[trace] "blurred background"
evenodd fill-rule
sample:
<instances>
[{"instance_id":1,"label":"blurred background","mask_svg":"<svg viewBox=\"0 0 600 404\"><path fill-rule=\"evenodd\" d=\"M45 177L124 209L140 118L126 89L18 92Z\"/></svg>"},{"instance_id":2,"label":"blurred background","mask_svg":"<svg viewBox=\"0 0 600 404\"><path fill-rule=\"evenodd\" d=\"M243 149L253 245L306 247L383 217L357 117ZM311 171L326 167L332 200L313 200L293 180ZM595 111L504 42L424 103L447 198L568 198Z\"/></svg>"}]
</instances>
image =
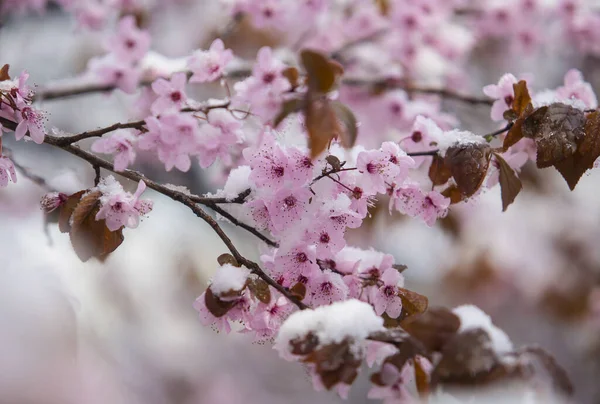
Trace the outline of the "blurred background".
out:
<instances>
[{"instance_id":1,"label":"blurred background","mask_svg":"<svg viewBox=\"0 0 600 404\"><path fill-rule=\"evenodd\" d=\"M38 202L48 188L70 193L92 186L94 174L90 166L57 149L12 140L5 135L4 146L12 151L13 160L32 174L44 178L44 183L32 181L20 173L18 183L0 190L0 403L145 403L341 403L335 394L314 391L301 365L281 361L268 344L257 345L241 334L222 335L200 325L192 303L203 291L217 266L215 257L227 251L216 235L186 208L150 191L146 195L154 201L154 212L135 230L125 229L125 242L104 264L94 261L82 264L71 249L68 236L45 224ZM583 177L573 193L555 170L537 170L530 161L522 172L524 190L503 214L498 186L465 205L453 207L449 216L432 227L397 214L390 216L384 204L375 208L371 219L348 235L349 245L375 248L394 255L397 263L406 264L406 286L429 297L431 305L455 306L466 303L478 304L511 337L516 346L536 343L555 355L574 381L577 403L600 403L600 206L600 173L593 171ZM34 14L5 16L0 32L0 64L10 63L12 76L25 69L31 74L30 82L41 87L82 72L91 56L102 54L102 33L79 30L71 18L56 7L41 15ZM496 82L503 73L535 73L535 88L557 87L568 69L577 66L596 90L600 89L600 60L565 49L546 48L534 53L505 53L501 41L489 40L476 45L468 56L463 92L480 96L482 85ZM214 0L180 1L152 16L153 49L169 57L187 56L195 48L206 48L232 18ZM102 94L45 102L37 106L49 112L46 127L76 133L130 119L135 98L117 91L109 95ZM135 166L157 181L186 186L198 194L218 189L219 169L206 172L195 166L189 173L169 172L141 158ZM442 108L458 117L461 127L479 134L497 129L489 118L489 109L445 101ZM251 59L261 44L277 45L276 35L255 30L245 23L228 40L227 45ZM249 258L258 258L256 242L229 225L223 226ZM364 376L351 390L349 403L363 403L370 384ZM197 99L223 95L222 89L205 85L194 94ZM123 181L132 190L136 185Z\"/></svg>"}]
</instances>

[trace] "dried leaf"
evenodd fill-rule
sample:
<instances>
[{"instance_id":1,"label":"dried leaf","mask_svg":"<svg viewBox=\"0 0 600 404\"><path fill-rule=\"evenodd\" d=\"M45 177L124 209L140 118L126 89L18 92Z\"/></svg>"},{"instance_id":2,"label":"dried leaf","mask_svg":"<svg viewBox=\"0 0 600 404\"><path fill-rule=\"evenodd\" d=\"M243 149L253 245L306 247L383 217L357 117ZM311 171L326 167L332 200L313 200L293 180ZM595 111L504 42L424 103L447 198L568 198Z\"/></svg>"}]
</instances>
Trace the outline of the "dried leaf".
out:
<instances>
[{"instance_id":1,"label":"dried leaf","mask_svg":"<svg viewBox=\"0 0 600 404\"><path fill-rule=\"evenodd\" d=\"M5 64L0 70L0 81L11 80L10 76L9 75L9 67L11 67L7 64Z\"/></svg>"},{"instance_id":2,"label":"dried leaf","mask_svg":"<svg viewBox=\"0 0 600 404\"><path fill-rule=\"evenodd\" d=\"M424 313L427 309L428 305L428 301L427 297L413 291L398 287L398 295L402 301L402 307L401 320L411 316Z\"/></svg>"},{"instance_id":3,"label":"dried leaf","mask_svg":"<svg viewBox=\"0 0 600 404\"><path fill-rule=\"evenodd\" d=\"M120 245L123 241L122 229L112 232L108 229L104 220L96 220L95 217L99 210L100 206L99 200L101 193L97 191L88 194L81 199L73 211L71 221L70 237L73 248L80 259L84 262L93 257L103 260Z\"/></svg>"},{"instance_id":4,"label":"dried leaf","mask_svg":"<svg viewBox=\"0 0 600 404\"><path fill-rule=\"evenodd\" d=\"M325 387L330 389L337 384L341 383L350 385L355 379L358 374L358 368L362 363L361 358L356 358L352 349L348 341L343 341L340 343L335 343L324 346L306 356L304 362L315 364L316 371Z\"/></svg>"},{"instance_id":5,"label":"dried leaf","mask_svg":"<svg viewBox=\"0 0 600 404\"><path fill-rule=\"evenodd\" d=\"M302 63L307 73L309 90L324 93L331 91L335 82L335 71L326 56L318 52L310 50L303 50L301 53L301 57Z\"/></svg>"},{"instance_id":6,"label":"dried leaf","mask_svg":"<svg viewBox=\"0 0 600 404\"><path fill-rule=\"evenodd\" d=\"M430 389L430 378L429 376L421 364L421 362L415 358L414 363L415 381L416 387L418 392L421 397L425 397L429 395Z\"/></svg>"},{"instance_id":7,"label":"dried leaf","mask_svg":"<svg viewBox=\"0 0 600 404\"><path fill-rule=\"evenodd\" d=\"M401 322L402 328L408 332L413 337L422 343L425 347L431 351L437 351L441 350L448 340L454 336L460 326L460 319L453 313L449 310L444 308L434 308L429 310L422 314L409 317Z\"/></svg>"},{"instance_id":8,"label":"dried leaf","mask_svg":"<svg viewBox=\"0 0 600 404\"><path fill-rule=\"evenodd\" d=\"M70 219L75 208L79 202L82 196L85 192L87 191L83 190L71 195L70 195L64 204L59 208L60 210L58 221L59 226L59 230L63 233L67 233L71 230Z\"/></svg>"},{"instance_id":9,"label":"dried leaf","mask_svg":"<svg viewBox=\"0 0 600 404\"><path fill-rule=\"evenodd\" d=\"M309 145L311 152L311 159L319 156L327 147L331 140L339 136L342 131L337 118L335 112L327 99L317 99L309 103L305 113L305 122L309 137Z\"/></svg>"},{"instance_id":10,"label":"dried leaf","mask_svg":"<svg viewBox=\"0 0 600 404\"><path fill-rule=\"evenodd\" d=\"M342 164L339 159L339 158L333 155L328 155L326 158L327 163L335 170L339 170L342 168Z\"/></svg>"},{"instance_id":11,"label":"dried leaf","mask_svg":"<svg viewBox=\"0 0 600 404\"><path fill-rule=\"evenodd\" d=\"M523 79L517 83L513 85L514 95L514 99L512 105L512 111L516 112L517 116L521 116L525 111L527 107L531 104L531 98L525 81Z\"/></svg>"},{"instance_id":12,"label":"dried leaf","mask_svg":"<svg viewBox=\"0 0 600 404\"><path fill-rule=\"evenodd\" d=\"M307 290L305 285L304 284L299 282L294 285L290 290L291 294L299 300L303 300L305 298Z\"/></svg>"},{"instance_id":13,"label":"dried leaf","mask_svg":"<svg viewBox=\"0 0 600 404\"><path fill-rule=\"evenodd\" d=\"M482 329L478 328L465 331L455 335L449 340L442 350L442 357L432 372L432 384L436 385L439 383L478 384L481 380L480 376L488 374L500 362L493 348L489 334Z\"/></svg>"},{"instance_id":14,"label":"dried leaf","mask_svg":"<svg viewBox=\"0 0 600 404\"><path fill-rule=\"evenodd\" d=\"M338 119L343 125L343 129L340 134L340 140L342 144L345 148L352 148L356 141L358 133L358 124L355 116L351 110L345 105L338 101L332 101L331 105Z\"/></svg>"},{"instance_id":15,"label":"dried leaf","mask_svg":"<svg viewBox=\"0 0 600 404\"><path fill-rule=\"evenodd\" d=\"M273 121L273 126L276 127L286 118L293 113L299 112L304 109L305 105L305 101L302 99L293 99L286 101L282 104L282 108Z\"/></svg>"},{"instance_id":16,"label":"dried leaf","mask_svg":"<svg viewBox=\"0 0 600 404\"><path fill-rule=\"evenodd\" d=\"M577 151L578 144L583 140L586 121L583 111L561 103L554 103L547 107L543 107L534 112L527 118L523 124L522 130L524 136L534 139L537 147L537 159L536 163L538 168L545 168L567 159Z\"/></svg>"},{"instance_id":17,"label":"dried leaf","mask_svg":"<svg viewBox=\"0 0 600 404\"><path fill-rule=\"evenodd\" d=\"M408 267L406 265L400 264L394 264L391 266L399 272L399 273L403 273Z\"/></svg>"},{"instance_id":18,"label":"dried leaf","mask_svg":"<svg viewBox=\"0 0 600 404\"><path fill-rule=\"evenodd\" d=\"M440 193L447 198L450 198L451 204L455 204L461 202L465 197L459 190L457 186L454 183Z\"/></svg>"},{"instance_id":19,"label":"dried leaf","mask_svg":"<svg viewBox=\"0 0 600 404\"><path fill-rule=\"evenodd\" d=\"M309 332L306 336L293 339L289 342L291 349L291 353L295 355L307 355L311 353L318 347L319 343L318 337L311 332Z\"/></svg>"},{"instance_id":20,"label":"dried leaf","mask_svg":"<svg viewBox=\"0 0 600 404\"><path fill-rule=\"evenodd\" d=\"M479 188L484 180L489 166L491 154L491 150L489 144L458 144L449 148L446 152L444 163L448 168L452 174L459 190L464 196L468 197L474 194Z\"/></svg>"},{"instance_id":21,"label":"dried leaf","mask_svg":"<svg viewBox=\"0 0 600 404\"><path fill-rule=\"evenodd\" d=\"M289 82L293 89L294 88L298 87L299 83L299 74L298 70L294 67L286 67L282 72L282 74Z\"/></svg>"},{"instance_id":22,"label":"dried leaf","mask_svg":"<svg viewBox=\"0 0 600 404\"><path fill-rule=\"evenodd\" d=\"M600 155L600 114L596 111L588 115L584 129L584 137L580 141L574 155L564 160L554 164L555 168L559 171L568 184L571 190L574 189L582 175L589 169L593 168L594 163Z\"/></svg>"},{"instance_id":23,"label":"dried leaf","mask_svg":"<svg viewBox=\"0 0 600 404\"><path fill-rule=\"evenodd\" d=\"M494 154L494 156L499 165L499 181L501 189L501 194L503 211L506 211L507 207L512 204L516 197L522 189L522 183L510 165L498 154Z\"/></svg>"},{"instance_id":24,"label":"dried leaf","mask_svg":"<svg viewBox=\"0 0 600 404\"><path fill-rule=\"evenodd\" d=\"M504 140L503 145L503 150L505 151L523 138L522 125L526 118L533 112L533 108L531 104L528 104L522 115L515 121L513 125L508 132Z\"/></svg>"},{"instance_id":25,"label":"dried leaf","mask_svg":"<svg viewBox=\"0 0 600 404\"><path fill-rule=\"evenodd\" d=\"M237 267L241 267L237 261L234 256L228 253L225 253L220 255L217 259L217 261L221 267L222 266L228 264L230 264Z\"/></svg>"},{"instance_id":26,"label":"dried leaf","mask_svg":"<svg viewBox=\"0 0 600 404\"><path fill-rule=\"evenodd\" d=\"M269 286L266 282L260 279L249 280L248 287L253 295L261 302L265 304L269 304L271 300L271 295L270 291Z\"/></svg>"},{"instance_id":27,"label":"dried leaf","mask_svg":"<svg viewBox=\"0 0 600 404\"><path fill-rule=\"evenodd\" d=\"M544 368L548 375L555 390L556 390L568 396L573 395L574 389L566 371L557 363L555 358L541 348L535 347L527 347L524 352L530 355L530 359L536 359L539 365Z\"/></svg>"},{"instance_id":28,"label":"dried leaf","mask_svg":"<svg viewBox=\"0 0 600 404\"><path fill-rule=\"evenodd\" d=\"M236 303L236 301L223 301L213 294L209 286L205 293L205 305L212 315L218 318L224 316Z\"/></svg>"},{"instance_id":29,"label":"dried leaf","mask_svg":"<svg viewBox=\"0 0 600 404\"><path fill-rule=\"evenodd\" d=\"M444 158L436 154L433 157L431 165L429 169L429 176L434 186L441 185L445 184L452 176L452 173L448 167L444 164Z\"/></svg>"}]
</instances>

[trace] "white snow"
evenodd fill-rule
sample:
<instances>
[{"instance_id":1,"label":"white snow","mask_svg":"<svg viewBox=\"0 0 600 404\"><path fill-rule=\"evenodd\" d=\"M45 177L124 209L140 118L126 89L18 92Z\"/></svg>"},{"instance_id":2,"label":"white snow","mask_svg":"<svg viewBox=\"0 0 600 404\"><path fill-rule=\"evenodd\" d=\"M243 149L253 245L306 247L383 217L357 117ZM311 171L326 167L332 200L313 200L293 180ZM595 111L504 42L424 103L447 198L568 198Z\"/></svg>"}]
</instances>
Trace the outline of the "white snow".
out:
<instances>
[{"instance_id":1,"label":"white snow","mask_svg":"<svg viewBox=\"0 0 600 404\"><path fill-rule=\"evenodd\" d=\"M250 188L249 176L251 172L251 167L244 165L236 168L231 171L223 189L219 194L229 200L236 198L240 194Z\"/></svg>"},{"instance_id":2,"label":"white snow","mask_svg":"<svg viewBox=\"0 0 600 404\"><path fill-rule=\"evenodd\" d=\"M282 325L277 336L275 346L284 356L289 349L289 341L297 338L301 338L312 332L318 339L320 344L338 343L349 337L357 342L363 340L371 333L384 330L382 318L376 315L374 309L370 304L354 299L343 301L326 306L322 306L312 310L302 310L291 315Z\"/></svg>"},{"instance_id":3,"label":"white snow","mask_svg":"<svg viewBox=\"0 0 600 404\"><path fill-rule=\"evenodd\" d=\"M458 130L453 130L444 132L442 136L439 136L436 140L438 144L439 154L443 157L449 147L457 145L461 145L482 144L487 142L482 136L476 135L471 132Z\"/></svg>"},{"instance_id":4,"label":"white snow","mask_svg":"<svg viewBox=\"0 0 600 404\"><path fill-rule=\"evenodd\" d=\"M211 282L210 287L211 290L216 296L231 291L239 291L243 289L249 274L250 274L250 270L245 267L237 267L230 264L225 264L218 269Z\"/></svg>"},{"instance_id":5,"label":"white snow","mask_svg":"<svg viewBox=\"0 0 600 404\"><path fill-rule=\"evenodd\" d=\"M496 353L500 354L513 351L513 345L506 333L493 324L490 317L480 309L473 305L463 305L453 309L453 313L457 315L460 319L461 323L458 333L474 329L483 329L490 337L493 349Z\"/></svg>"}]
</instances>

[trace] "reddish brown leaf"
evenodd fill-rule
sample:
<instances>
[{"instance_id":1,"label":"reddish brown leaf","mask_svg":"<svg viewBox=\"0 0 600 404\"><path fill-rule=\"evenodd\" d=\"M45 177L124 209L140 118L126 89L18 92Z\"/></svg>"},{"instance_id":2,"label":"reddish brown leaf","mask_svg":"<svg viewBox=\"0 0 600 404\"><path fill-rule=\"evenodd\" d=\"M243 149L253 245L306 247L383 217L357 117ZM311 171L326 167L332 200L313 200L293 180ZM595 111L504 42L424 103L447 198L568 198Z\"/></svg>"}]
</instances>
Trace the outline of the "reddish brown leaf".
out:
<instances>
[{"instance_id":1,"label":"reddish brown leaf","mask_svg":"<svg viewBox=\"0 0 600 404\"><path fill-rule=\"evenodd\" d=\"M536 163L539 168L545 168L567 159L575 153L579 143L584 139L584 129L586 121L583 111L577 109L565 104L555 103L547 107L543 107L534 112L527 118L523 124L522 130L524 136L534 139L537 147L537 159Z\"/></svg>"},{"instance_id":2,"label":"reddish brown leaf","mask_svg":"<svg viewBox=\"0 0 600 404\"><path fill-rule=\"evenodd\" d=\"M255 279L248 282L248 287L253 295L261 302L265 304L269 304L271 300L271 295L270 291L269 286L266 282L261 279Z\"/></svg>"},{"instance_id":3,"label":"reddish brown leaf","mask_svg":"<svg viewBox=\"0 0 600 404\"><path fill-rule=\"evenodd\" d=\"M533 112L533 108L531 104L528 104L522 115L515 121L513 125L508 132L504 140L503 145L503 150L505 151L523 138L522 125L526 118Z\"/></svg>"},{"instance_id":4,"label":"reddish brown leaf","mask_svg":"<svg viewBox=\"0 0 600 404\"><path fill-rule=\"evenodd\" d=\"M221 254L217 259L217 262L222 266L226 264L230 264L237 267L241 267L237 261L234 256L228 253L223 253L225 254Z\"/></svg>"},{"instance_id":5,"label":"reddish brown leaf","mask_svg":"<svg viewBox=\"0 0 600 404\"><path fill-rule=\"evenodd\" d=\"M307 290L305 285L301 283L296 283L290 290L291 294L295 297L300 300L302 300L305 298Z\"/></svg>"},{"instance_id":6,"label":"reddish brown leaf","mask_svg":"<svg viewBox=\"0 0 600 404\"><path fill-rule=\"evenodd\" d=\"M514 95L514 99L512 105L512 111L516 112L517 116L521 116L525 111L531 102L531 98L525 81L522 80L517 83L513 85Z\"/></svg>"},{"instance_id":7,"label":"reddish brown leaf","mask_svg":"<svg viewBox=\"0 0 600 404\"><path fill-rule=\"evenodd\" d=\"M294 67L288 67L283 70L282 74L289 82L293 89L294 88L298 87L299 83L299 74L298 70Z\"/></svg>"},{"instance_id":8,"label":"reddish brown leaf","mask_svg":"<svg viewBox=\"0 0 600 404\"><path fill-rule=\"evenodd\" d=\"M280 112L276 115L273 121L273 126L276 127L286 118L293 113L299 112L303 110L305 106L305 101L302 99L290 99L292 100L285 101L282 105Z\"/></svg>"},{"instance_id":9,"label":"reddish brown leaf","mask_svg":"<svg viewBox=\"0 0 600 404\"><path fill-rule=\"evenodd\" d=\"M573 385L566 371L559 365L554 357L542 349L537 347L529 347L524 350L524 354L529 356L530 360L538 362L533 364L545 369L552 385L555 390L570 397L574 392Z\"/></svg>"},{"instance_id":10,"label":"reddish brown leaf","mask_svg":"<svg viewBox=\"0 0 600 404\"><path fill-rule=\"evenodd\" d=\"M319 338L311 332L306 335L306 336L293 339L289 342L291 349L291 353L295 355L307 355L313 352L317 348L319 344Z\"/></svg>"},{"instance_id":11,"label":"reddish brown leaf","mask_svg":"<svg viewBox=\"0 0 600 404\"><path fill-rule=\"evenodd\" d=\"M339 136L342 131L337 118L335 112L327 99L316 99L309 103L306 111L305 122L309 137L309 145L311 152L311 159L319 156L328 146L331 140Z\"/></svg>"},{"instance_id":12,"label":"reddish brown leaf","mask_svg":"<svg viewBox=\"0 0 600 404\"><path fill-rule=\"evenodd\" d=\"M452 172L450 170L445 164L443 158L436 154L433 157L432 162L429 169L429 176L434 186L441 185L445 184L452 176Z\"/></svg>"},{"instance_id":13,"label":"reddish brown leaf","mask_svg":"<svg viewBox=\"0 0 600 404\"><path fill-rule=\"evenodd\" d=\"M415 379L416 387L418 392L421 397L427 397L430 391L430 380L429 376L426 372L422 366L420 361L415 358L414 363Z\"/></svg>"},{"instance_id":14,"label":"reddish brown leaf","mask_svg":"<svg viewBox=\"0 0 600 404\"><path fill-rule=\"evenodd\" d=\"M428 305L428 300L426 296L420 294L410 290L402 288L398 288L398 295L402 301L402 307L401 320L411 316L424 313L427 309Z\"/></svg>"},{"instance_id":15,"label":"reddish brown leaf","mask_svg":"<svg viewBox=\"0 0 600 404\"><path fill-rule=\"evenodd\" d=\"M70 219L75 208L79 202L82 196L85 192L87 191L83 190L71 195L70 195L65 203L60 207L60 211L58 219L59 229L62 233L67 233L71 230Z\"/></svg>"},{"instance_id":16,"label":"reddish brown leaf","mask_svg":"<svg viewBox=\"0 0 600 404\"><path fill-rule=\"evenodd\" d=\"M207 308L211 314L218 318L223 316L235 305L236 301L223 301L213 294L210 288L207 288L205 295L205 304Z\"/></svg>"},{"instance_id":17,"label":"reddish brown leaf","mask_svg":"<svg viewBox=\"0 0 600 404\"><path fill-rule=\"evenodd\" d=\"M358 133L358 124L355 116L351 110L347 106L343 104L338 101L332 101L331 105L338 119L343 125L343 129L340 134L340 140L342 144L345 148L352 148L355 144Z\"/></svg>"},{"instance_id":18,"label":"reddish brown leaf","mask_svg":"<svg viewBox=\"0 0 600 404\"><path fill-rule=\"evenodd\" d=\"M451 204L455 204L460 202L464 199L464 195L459 191L458 187L454 184L453 184L441 192L442 195L448 198L450 198Z\"/></svg>"},{"instance_id":19,"label":"reddish brown leaf","mask_svg":"<svg viewBox=\"0 0 600 404\"><path fill-rule=\"evenodd\" d=\"M464 331L451 337L442 350L442 357L432 372L432 385L454 383L466 385L471 384L478 384L488 374L492 371L499 362L496 354L493 348L489 334L481 328Z\"/></svg>"},{"instance_id":20,"label":"reddish brown leaf","mask_svg":"<svg viewBox=\"0 0 600 404\"><path fill-rule=\"evenodd\" d=\"M330 344L322 347L310 353L303 361L315 364L316 371L325 387L330 389L337 384L341 383L350 385L355 379L358 373L357 369L362 363L362 359L354 357L354 353L348 341Z\"/></svg>"},{"instance_id":21,"label":"reddish brown leaf","mask_svg":"<svg viewBox=\"0 0 600 404\"><path fill-rule=\"evenodd\" d=\"M507 207L511 204L522 189L522 183L510 165L498 154L494 154L494 156L499 165L499 181L501 189L501 194L503 211L506 211Z\"/></svg>"},{"instance_id":22,"label":"reddish brown leaf","mask_svg":"<svg viewBox=\"0 0 600 404\"><path fill-rule=\"evenodd\" d=\"M558 162L554 165L569 185L570 189L573 190L581 177L587 170L593 168L594 163L600 155L600 114L596 111L587 116L587 118L584 129L584 137L580 141L574 155L562 161Z\"/></svg>"},{"instance_id":23,"label":"reddish brown leaf","mask_svg":"<svg viewBox=\"0 0 600 404\"><path fill-rule=\"evenodd\" d=\"M491 154L490 151L490 146L487 144L471 144L451 146L446 152L444 163L448 168L452 174L459 190L464 196L468 197L474 194L479 188L484 180L489 166Z\"/></svg>"},{"instance_id":24,"label":"reddish brown leaf","mask_svg":"<svg viewBox=\"0 0 600 404\"><path fill-rule=\"evenodd\" d=\"M422 314L409 317L401 322L402 328L408 332L413 337L422 343L425 347L431 351L440 351L447 341L454 336L460 326L460 319L453 313L449 310L444 308L429 309L429 310Z\"/></svg>"},{"instance_id":25,"label":"reddish brown leaf","mask_svg":"<svg viewBox=\"0 0 600 404\"><path fill-rule=\"evenodd\" d=\"M0 70L0 81L11 80L9 73L9 67L11 67L7 64L5 64Z\"/></svg>"},{"instance_id":26,"label":"reddish brown leaf","mask_svg":"<svg viewBox=\"0 0 600 404\"><path fill-rule=\"evenodd\" d=\"M121 244L123 240L122 229L112 232L107 228L104 220L96 220L95 217L99 210L100 206L99 198L102 194L97 190L82 197L72 213L71 224L70 237L73 248L80 259L84 262L93 257L103 260Z\"/></svg>"},{"instance_id":27,"label":"reddish brown leaf","mask_svg":"<svg viewBox=\"0 0 600 404\"><path fill-rule=\"evenodd\" d=\"M335 83L336 72L333 66L325 56L318 52L310 50L303 50L301 53L301 57L302 63L307 73L308 83L309 90L321 93L326 93L332 90Z\"/></svg>"}]
</instances>

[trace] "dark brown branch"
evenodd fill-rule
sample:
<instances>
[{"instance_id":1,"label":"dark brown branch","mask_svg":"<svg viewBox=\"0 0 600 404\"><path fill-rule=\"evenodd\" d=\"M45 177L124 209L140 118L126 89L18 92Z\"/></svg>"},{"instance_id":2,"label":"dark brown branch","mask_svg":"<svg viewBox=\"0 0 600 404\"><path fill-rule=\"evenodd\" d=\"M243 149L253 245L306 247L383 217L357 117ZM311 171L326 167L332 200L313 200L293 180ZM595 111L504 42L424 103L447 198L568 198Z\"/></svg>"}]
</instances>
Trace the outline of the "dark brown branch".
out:
<instances>
[{"instance_id":1,"label":"dark brown branch","mask_svg":"<svg viewBox=\"0 0 600 404\"><path fill-rule=\"evenodd\" d=\"M142 130L145 123L145 121L141 120L137 121L128 123L116 123L110 126L92 131L88 131L78 134L70 136L61 137L57 137L57 146L65 145L69 145L82 140L95 137L100 137L107 133L115 131L119 129L135 129Z\"/></svg>"}]
</instances>

